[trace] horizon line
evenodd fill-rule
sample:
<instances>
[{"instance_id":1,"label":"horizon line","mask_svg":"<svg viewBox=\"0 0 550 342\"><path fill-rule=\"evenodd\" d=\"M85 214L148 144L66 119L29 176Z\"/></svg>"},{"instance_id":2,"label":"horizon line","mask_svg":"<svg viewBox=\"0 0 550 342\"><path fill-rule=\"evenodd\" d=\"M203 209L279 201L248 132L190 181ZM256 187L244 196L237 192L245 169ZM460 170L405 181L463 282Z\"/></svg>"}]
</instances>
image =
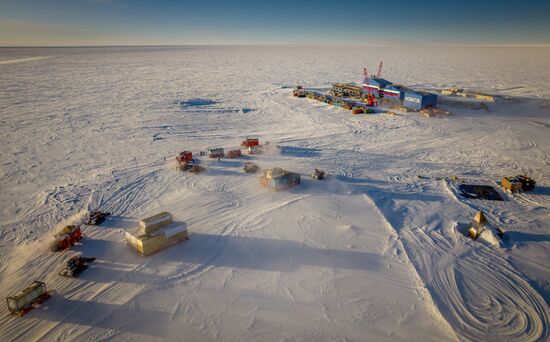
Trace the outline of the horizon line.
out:
<instances>
[{"instance_id":1,"label":"horizon line","mask_svg":"<svg viewBox=\"0 0 550 342\"><path fill-rule=\"evenodd\" d=\"M426 47L531 47L550 48L550 43L538 44L486 44L474 43L470 44L464 43L428 43L406 44L360 44L338 43L236 43L214 44L206 43L204 44L102 44L80 45L76 44L72 45L0 45L0 48L96 48L105 47L103 48L116 47L208 47L210 46L215 47L232 46L237 47L241 46L245 47L260 46L298 46L321 47L330 47L334 46L341 47Z\"/></svg>"}]
</instances>

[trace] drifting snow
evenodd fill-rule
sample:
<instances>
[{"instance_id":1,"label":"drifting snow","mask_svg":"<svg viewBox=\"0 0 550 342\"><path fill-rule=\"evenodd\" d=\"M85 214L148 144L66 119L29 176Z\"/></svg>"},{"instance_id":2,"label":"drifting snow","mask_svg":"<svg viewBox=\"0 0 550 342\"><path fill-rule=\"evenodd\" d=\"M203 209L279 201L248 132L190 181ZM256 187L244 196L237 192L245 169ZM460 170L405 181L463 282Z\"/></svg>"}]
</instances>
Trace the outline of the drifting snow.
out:
<instances>
[{"instance_id":1,"label":"drifting snow","mask_svg":"<svg viewBox=\"0 0 550 342\"><path fill-rule=\"evenodd\" d=\"M198 47L165 49L144 48L17 50L23 56L56 54L56 58L0 66L2 141L0 173L0 295L7 296L36 279L44 279L54 296L24 318L8 317L5 306L1 307L0 335L8 340L63 339L92 340L113 338L139 340L221 339L226 340L548 340L550 270L544 261L550 257L549 174L550 125L548 79L538 71L549 68L550 49L364 49ZM413 113L396 115L351 115L349 111L291 96L290 85L299 84L327 90L331 81L358 81L364 64L375 66L381 56L385 60L385 77L396 82L430 88L461 86L515 97L488 105L489 113L447 98L443 107L455 113L447 119L427 119ZM124 230L138 226L138 219L166 210L188 225L190 240L147 258L138 257L124 244ZM222 161L203 159L204 173L197 175L174 171L173 158L182 150L201 151L217 146L232 150L247 135L257 135L266 146L262 155ZM535 192L516 195L502 194L504 202L464 197L444 179L456 174L465 184L493 184L502 176L527 173L538 182ZM113 213L101 227L84 226L85 239L74 250L53 255L47 248L48 238L60 222L75 222L86 209L99 209ZM260 186L257 174L244 174L242 162L250 160L264 168L277 166L303 174L301 186L282 192L270 192ZM506 231L498 246L470 240L461 231L481 209L492 224ZM70 256L81 253L98 259L78 280L59 277L56 272ZM307 177L317 166L327 171L327 180L316 181ZM18 58L13 49L6 51L10 59Z\"/></svg>"}]
</instances>

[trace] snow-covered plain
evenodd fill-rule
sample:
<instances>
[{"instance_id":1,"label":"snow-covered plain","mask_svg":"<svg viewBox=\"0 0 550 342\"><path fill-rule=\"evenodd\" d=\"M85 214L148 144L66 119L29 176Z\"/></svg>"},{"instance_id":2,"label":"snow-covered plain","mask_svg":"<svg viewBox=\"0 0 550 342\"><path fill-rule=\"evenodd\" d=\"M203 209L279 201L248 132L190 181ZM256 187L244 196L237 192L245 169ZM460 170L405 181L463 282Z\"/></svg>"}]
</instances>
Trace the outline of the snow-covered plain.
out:
<instances>
[{"instance_id":1,"label":"snow-covered plain","mask_svg":"<svg viewBox=\"0 0 550 342\"><path fill-rule=\"evenodd\" d=\"M300 340L407 340L542 341L550 339L550 158L550 48L440 48L215 47L143 48L0 49L0 297L6 297L37 278L45 281L54 295L40 307L21 318L9 316L5 305L0 306L0 340ZM474 110L448 99L444 106L455 114L448 118L425 118L413 113L391 116L381 114L352 116L349 111L292 96L288 87L297 84L325 90L335 81L359 81L364 65L373 70L381 58L385 64L384 77L395 82L425 88L457 86L510 96L510 100L489 104L490 111ZM136 226L139 218L165 210L189 224L190 240L147 258L138 257L124 244L123 229ZM234 160L202 160L207 172L195 175L175 171L171 160L182 150L201 151L213 146L236 147L245 135L256 135L269 144L265 154ZM465 199L459 196L446 178L455 175L473 183L495 184L502 176L527 173L537 181L536 192L512 196L504 193L502 202ZM85 240L71 251L54 254L47 248L52 231L64 224L77 221L88 208L113 212L113 217L100 227L84 226ZM260 187L257 176L243 173L240 164L248 159L264 167L278 166L304 174L301 186L275 194ZM471 241L460 233L479 209L507 233L499 247ZM79 253L99 259L77 280L56 275L69 256ZM313 181L307 176L317 166L331 173L327 180Z\"/></svg>"}]
</instances>

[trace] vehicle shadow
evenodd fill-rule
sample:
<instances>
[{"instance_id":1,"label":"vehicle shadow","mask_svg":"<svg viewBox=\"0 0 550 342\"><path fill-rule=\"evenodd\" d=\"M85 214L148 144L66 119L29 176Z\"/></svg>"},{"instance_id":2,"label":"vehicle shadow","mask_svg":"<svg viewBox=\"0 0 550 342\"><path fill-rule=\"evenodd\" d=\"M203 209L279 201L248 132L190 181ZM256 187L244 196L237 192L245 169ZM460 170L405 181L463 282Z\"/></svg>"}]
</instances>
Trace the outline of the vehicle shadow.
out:
<instances>
[{"instance_id":1,"label":"vehicle shadow","mask_svg":"<svg viewBox=\"0 0 550 342\"><path fill-rule=\"evenodd\" d=\"M93 301L84 301L71 299L55 294L45 302L41 306L24 316L25 319L36 320L36 319L49 321L57 323L66 323L100 328L110 330L114 330L153 337L161 337L166 336L166 332L176 327L170 325L172 313L140 308L142 307L133 303L121 304L101 303Z\"/></svg>"}]
</instances>

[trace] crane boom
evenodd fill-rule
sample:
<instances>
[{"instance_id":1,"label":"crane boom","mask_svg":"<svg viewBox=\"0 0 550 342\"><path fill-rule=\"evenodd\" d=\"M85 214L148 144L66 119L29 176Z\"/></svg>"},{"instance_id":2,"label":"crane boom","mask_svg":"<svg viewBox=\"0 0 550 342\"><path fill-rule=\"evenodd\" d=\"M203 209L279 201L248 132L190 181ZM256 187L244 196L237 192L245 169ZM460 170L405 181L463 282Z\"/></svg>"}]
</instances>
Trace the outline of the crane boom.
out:
<instances>
[{"instance_id":1,"label":"crane boom","mask_svg":"<svg viewBox=\"0 0 550 342\"><path fill-rule=\"evenodd\" d=\"M383 61L380 61L377 74L376 75L377 79L378 78L381 76L383 64Z\"/></svg>"}]
</instances>

